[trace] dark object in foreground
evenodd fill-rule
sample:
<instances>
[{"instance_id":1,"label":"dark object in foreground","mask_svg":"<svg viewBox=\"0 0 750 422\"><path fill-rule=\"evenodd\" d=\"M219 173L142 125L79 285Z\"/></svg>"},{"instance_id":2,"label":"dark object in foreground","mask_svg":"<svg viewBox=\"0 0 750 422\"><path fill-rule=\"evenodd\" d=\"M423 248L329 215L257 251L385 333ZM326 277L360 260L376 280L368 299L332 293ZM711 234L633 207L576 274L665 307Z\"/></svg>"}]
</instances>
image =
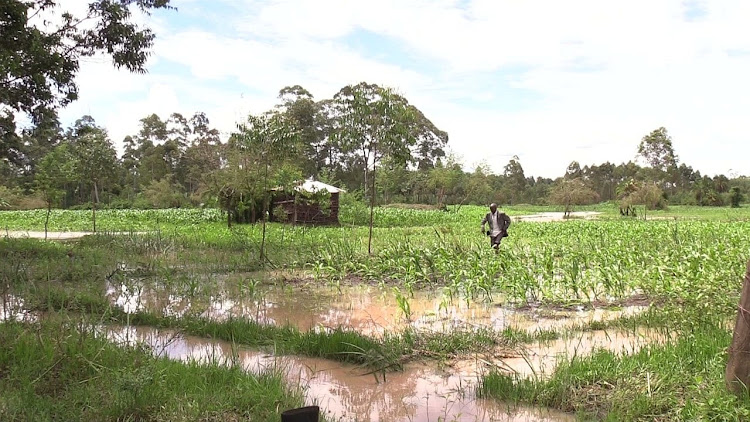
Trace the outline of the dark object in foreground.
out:
<instances>
[{"instance_id":1,"label":"dark object in foreground","mask_svg":"<svg viewBox=\"0 0 750 422\"><path fill-rule=\"evenodd\" d=\"M747 394L748 388L750 384L750 261L748 261L747 268L740 299L737 314L732 343L728 350L729 354L725 375L725 381L728 389L733 392L739 394Z\"/></svg>"},{"instance_id":2,"label":"dark object in foreground","mask_svg":"<svg viewBox=\"0 0 750 422\"><path fill-rule=\"evenodd\" d=\"M319 406L309 406L285 411L281 414L281 422L319 422Z\"/></svg>"}]
</instances>

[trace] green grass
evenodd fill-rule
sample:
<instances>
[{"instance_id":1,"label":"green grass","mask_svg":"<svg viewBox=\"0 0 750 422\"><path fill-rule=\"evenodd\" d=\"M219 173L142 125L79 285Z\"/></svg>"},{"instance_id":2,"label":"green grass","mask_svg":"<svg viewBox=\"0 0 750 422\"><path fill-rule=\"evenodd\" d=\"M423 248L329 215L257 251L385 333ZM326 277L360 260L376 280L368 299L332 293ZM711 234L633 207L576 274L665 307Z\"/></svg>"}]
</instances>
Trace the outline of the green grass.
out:
<instances>
[{"instance_id":1,"label":"green grass","mask_svg":"<svg viewBox=\"0 0 750 422\"><path fill-rule=\"evenodd\" d=\"M272 373L252 375L235 366L224 366L221 362L199 363L183 363L155 357L138 347L118 346L94 335L92 327L81 323L46 320L40 324L0 323L0 421L106 420L131 421L217 421L240 420L277 421L281 410L302 406L302 393L285 385L280 374Z\"/></svg>"},{"instance_id":2,"label":"green grass","mask_svg":"<svg viewBox=\"0 0 750 422\"><path fill-rule=\"evenodd\" d=\"M737 397L727 391L724 385L724 370L726 362L726 350L732 338L720 321L693 315L689 327L683 327L677 339L662 345L649 345L633 355L619 356L607 350L600 350L587 357L568 358L559 363L549 379L525 379L499 372L491 372L483 377L477 392L479 396L556 408L568 412L575 412L585 419L593 418L613 421L660 420L747 420L750 416L750 399Z\"/></svg>"},{"instance_id":3,"label":"green grass","mask_svg":"<svg viewBox=\"0 0 750 422\"><path fill-rule=\"evenodd\" d=\"M176 329L187 334L209 338L219 339L247 346L266 349L276 354L304 355L346 362L364 366L371 370L398 369L407 361L417 359L446 359L467 353L483 353L495 346L506 344L506 340L499 334L486 329L472 330L458 330L446 333L418 332L407 330L400 332L389 332L377 337L370 336L351 330L343 329L302 331L292 326L280 326L261 324L247 319L231 318L225 321L213 321L206 318L186 315L180 318L168 317L146 312L127 314L114 308L107 315L110 321L118 323Z\"/></svg>"}]
</instances>

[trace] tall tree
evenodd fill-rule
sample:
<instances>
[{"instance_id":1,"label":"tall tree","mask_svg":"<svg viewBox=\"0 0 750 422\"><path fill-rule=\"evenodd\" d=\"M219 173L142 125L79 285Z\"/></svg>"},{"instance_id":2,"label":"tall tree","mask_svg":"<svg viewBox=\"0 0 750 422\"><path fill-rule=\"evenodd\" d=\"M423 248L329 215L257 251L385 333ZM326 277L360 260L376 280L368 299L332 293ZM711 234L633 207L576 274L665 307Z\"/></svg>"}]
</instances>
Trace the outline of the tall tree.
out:
<instances>
[{"instance_id":1,"label":"tall tree","mask_svg":"<svg viewBox=\"0 0 750 422\"><path fill-rule=\"evenodd\" d=\"M516 203L523 197L527 182L523 168L520 163L520 160L518 156L513 156L509 161L504 168L503 175L506 181L505 192L505 196L509 203Z\"/></svg>"},{"instance_id":2,"label":"tall tree","mask_svg":"<svg viewBox=\"0 0 750 422\"><path fill-rule=\"evenodd\" d=\"M666 172L671 168L677 167L677 157L674 151L671 138L664 127L660 127L649 134L642 139L638 147L638 152L651 167L662 172Z\"/></svg>"},{"instance_id":3,"label":"tall tree","mask_svg":"<svg viewBox=\"0 0 750 422\"><path fill-rule=\"evenodd\" d=\"M346 86L335 95L334 99L337 104L338 133L336 135L344 153L353 153L358 155L364 168L364 186L367 187L369 182L370 216L370 226L368 242L368 252L372 254L372 230L376 193L375 184L377 166L385 156L394 164L405 164L412 158L411 149L416 143L420 134L417 116L407 100L390 89L363 82L359 84Z\"/></svg>"},{"instance_id":4,"label":"tall tree","mask_svg":"<svg viewBox=\"0 0 750 422\"><path fill-rule=\"evenodd\" d=\"M570 180L579 178L583 176L583 172L580 165L577 161L573 161L567 166L564 178Z\"/></svg>"},{"instance_id":5,"label":"tall tree","mask_svg":"<svg viewBox=\"0 0 750 422\"><path fill-rule=\"evenodd\" d=\"M240 153L241 160L237 163L241 172L253 172L261 177L251 177L246 180L256 180L254 191L256 197L261 198L263 215L262 224L262 239L260 251L260 259L264 264L267 260L265 253L266 226L269 209L272 168L272 164L279 164L277 168L280 172L288 173L283 167L284 162L294 161L299 155L299 135L282 113L268 113L258 116L250 115L244 123L238 125L237 132L231 135L230 142L234 149ZM288 184L294 180L287 180Z\"/></svg>"},{"instance_id":6,"label":"tall tree","mask_svg":"<svg viewBox=\"0 0 750 422\"><path fill-rule=\"evenodd\" d=\"M45 235L45 239L47 238L48 226L51 210L53 206L58 206L65 192L65 186L74 180L74 160L69 149L69 144L63 144L51 150L39 163L35 178L35 185L38 192L40 192L46 204L46 211L44 227Z\"/></svg>"},{"instance_id":7,"label":"tall tree","mask_svg":"<svg viewBox=\"0 0 750 422\"><path fill-rule=\"evenodd\" d=\"M278 97L282 102L276 107L279 111L285 114L289 123L298 134L302 147L303 162L302 167L305 174L317 177L318 173L323 169L326 164L327 149L329 145L323 134L323 128L320 123L321 116L320 109L321 105L315 102L312 94L300 85L286 86L280 90Z\"/></svg>"},{"instance_id":8,"label":"tall tree","mask_svg":"<svg viewBox=\"0 0 750 422\"><path fill-rule=\"evenodd\" d=\"M197 112L188 120L189 132L189 144L180 161L180 181L191 195L198 192L201 186L206 187L208 183L208 178L221 167L225 146L221 144L218 130L210 127L210 121L204 113Z\"/></svg>"},{"instance_id":9,"label":"tall tree","mask_svg":"<svg viewBox=\"0 0 750 422\"><path fill-rule=\"evenodd\" d=\"M96 212L100 197L100 190L105 187L113 180L117 170L118 162L115 150L105 129L98 127L90 117L86 118L77 121L73 128L69 131L70 137L68 141L72 144L71 152L74 162L74 171L78 180L91 186L92 218L94 232L96 232Z\"/></svg>"}]
</instances>

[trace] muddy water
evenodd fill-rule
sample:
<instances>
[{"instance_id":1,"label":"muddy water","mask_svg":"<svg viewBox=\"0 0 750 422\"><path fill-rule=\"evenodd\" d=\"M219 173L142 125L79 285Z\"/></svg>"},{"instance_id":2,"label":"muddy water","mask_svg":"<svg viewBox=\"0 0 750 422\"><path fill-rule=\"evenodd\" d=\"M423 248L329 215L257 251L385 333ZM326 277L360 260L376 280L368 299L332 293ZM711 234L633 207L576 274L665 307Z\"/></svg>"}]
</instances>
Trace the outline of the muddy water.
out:
<instances>
[{"instance_id":1,"label":"muddy water","mask_svg":"<svg viewBox=\"0 0 750 422\"><path fill-rule=\"evenodd\" d=\"M378 381L371 375L362 375L363 370L357 367L328 360L290 356L274 357L223 342L179 335L172 332L146 328L116 327L109 329L108 335L112 340L132 343L137 341L150 345L156 354L176 359L240 364L249 371L258 372L270 369L280 369L292 385L298 385L305 389L307 404L318 404L333 420L354 421L567 421L575 419L570 415L545 409L514 407L492 400L476 399L474 390L481 364L471 360L460 362L443 370L424 364L408 364L403 372L389 373L385 380Z\"/></svg>"},{"instance_id":2,"label":"muddy water","mask_svg":"<svg viewBox=\"0 0 750 422\"><path fill-rule=\"evenodd\" d=\"M534 331L540 329L558 329L577 326L594 321L604 321L643 311L643 307L629 307L618 310L599 309L574 311L532 310L521 311L495 303L489 303L452 297L441 291L415 291L413 295L403 292L408 308L398 300L400 296L393 289L367 285L336 288L305 285L295 286L291 288L269 287L254 290L253 295L227 291L204 298L179 295L164 289L148 287L136 283L129 286L109 286L108 295L112 301L129 312L145 309L179 317L188 311L219 321L231 317L244 317L261 323L281 325L290 324L304 331L312 329L345 327L367 334L379 334L385 331L400 331L409 327L420 330L445 332L465 328L485 327L497 330L513 327Z\"/></svg>"},{"instance_id":3,"label":"muddy water","mask_svg":"<svg viewBox=\"0 0 750 422\"><path fill-rule=\"evenodd\" d=\"M596 331L570 334L559 340L526 346L510 354L506 348L488 351L452 362L440 368L435 364L411 363L406 365L403 372L389 373L384 383L356 367L332 361L294 356L271 356L220 342L178 335L148 329L118 328L111 332L113 338L143 341L153 346L158 354L180 359L212 359L229 362L235 357L237 363L254 372L280 367L291 384L305 387L308 404L320 404L334 419L364 421L518 421L573 420L570 415L537 409L509 408L504 404L475 398L474 388L480 375L488 370L497 369L523 376L544 376L550 373L560 358L587 355L597 348L605 348L616 352L632 353L650 342L664 340L650 332ZM286 287L261 287L253 289L251 294L223 287L220 293L206 297L181 295L164 288L131 282L129 286L110 286L108 294L112 301L130 312L146 309L176 316L191 313L218 320L234 317L242 317L268 324L290 324L303 330L342 327L376 335L385 331L399 331L409 327L419 330L440 331L484 327L499 330L511 327L533 331L541 329L562 329L596 321L603 321L639 312L644 308L632 307L616 310L593 310L563 311L544 309L518 310L493 303L461 300L438 291L417 291L407 297L408 307L399 302L399 294L392 289L366 285L333 288L300 284Z\"/></svg>"}]
</instances>

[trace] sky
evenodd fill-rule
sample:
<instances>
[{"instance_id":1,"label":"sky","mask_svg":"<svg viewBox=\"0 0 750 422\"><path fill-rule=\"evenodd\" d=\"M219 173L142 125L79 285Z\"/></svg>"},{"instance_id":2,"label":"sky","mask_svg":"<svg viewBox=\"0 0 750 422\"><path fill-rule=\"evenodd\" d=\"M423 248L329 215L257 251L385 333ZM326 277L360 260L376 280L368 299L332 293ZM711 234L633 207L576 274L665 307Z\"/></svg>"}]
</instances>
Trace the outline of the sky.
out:
<instances>
[{"instance_id":1,"label":"sky","mask_svg":"<svg viewBox=\"0 0 750 422\"><path fill-rule=\"evenodd\" d=\"M745 27L750 20L750 2L743 0L631 0L627 1L575 0L171 0L177 11L158 11L149 16L137 16L137 21L154 29L156 38L145 76L114 69L106 57L83 59L78 77L80 99L59 113L65 126L86 113L107 129L116 146L121 149L124 136L138 133L140 119L154 112L165 120L175 111L188 117L201 110L225 137L250 113L262 113L277 104L279 89L300 84L319 100L331 97L344 86L364 81L393 88L417 107L439 128L449 133L448 149L470 170L483 163L498 174L513 156L518 156L527 176L558 178L574 159L583 166L634 161L641 138L662 125L669 131L678 160L708 175L750 175L750 38ZM65 0L65 8L85 7L86 0Z\"/></svg>"}]
</instances>

